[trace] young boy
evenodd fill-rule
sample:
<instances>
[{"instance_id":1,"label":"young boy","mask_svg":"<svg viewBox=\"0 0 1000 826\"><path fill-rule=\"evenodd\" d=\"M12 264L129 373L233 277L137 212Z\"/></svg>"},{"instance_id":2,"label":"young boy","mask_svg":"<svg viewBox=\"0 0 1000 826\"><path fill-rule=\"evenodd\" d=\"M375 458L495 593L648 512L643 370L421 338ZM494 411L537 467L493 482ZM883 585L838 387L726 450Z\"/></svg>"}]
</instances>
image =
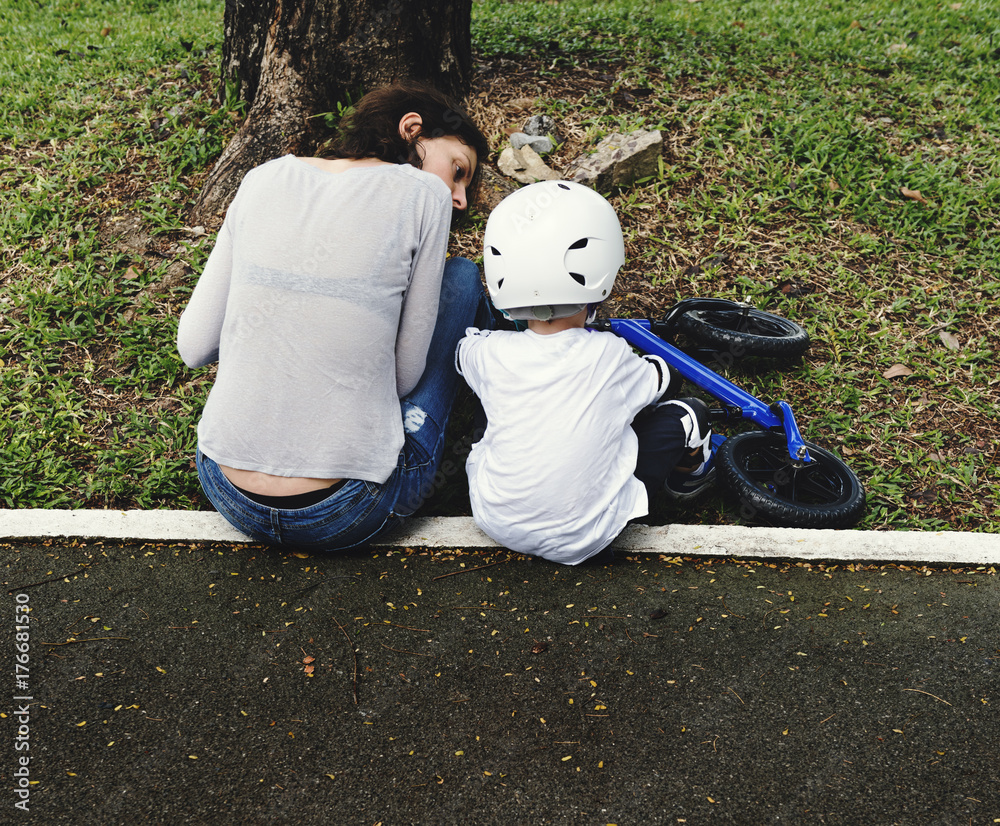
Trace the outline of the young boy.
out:
<instances>
[{"instance_id":1,"label":"young boy","mask_svg":"<svg viewBox=\"0 0 1000 826\"><path fill-rule=\"evenodd\" d=\"M625 341L609 332L591 331L584 326L596 306L609 295L625 256L621 227L613 208L602 196L582 185L561 181L542 181L508 195L491 214L485 232L484 268L492 302L509 318L528 323L524 331L481 331L471 327L457 349L457 367L481 401L488 421L484 436L472 449L466 464L475 524L504 547L575 566L607 548L631 519L647 515L649 497L664 486L676 498L689 498L702 490L714 476L707 407L697 398L660 401L670 385L670 369L660 357L637 355Z\"/></svg>"}]
</instances>

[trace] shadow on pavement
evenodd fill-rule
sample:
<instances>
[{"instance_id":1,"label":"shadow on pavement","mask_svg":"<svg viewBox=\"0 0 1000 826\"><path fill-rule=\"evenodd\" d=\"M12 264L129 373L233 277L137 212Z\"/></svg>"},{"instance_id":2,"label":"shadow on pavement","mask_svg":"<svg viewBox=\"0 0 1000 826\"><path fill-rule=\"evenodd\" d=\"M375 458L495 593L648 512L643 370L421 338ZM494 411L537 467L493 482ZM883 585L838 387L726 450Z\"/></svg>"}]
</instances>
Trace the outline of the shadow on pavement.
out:
<instances>
[{"instance_id":1,"label":"shadow on pavement","mask_svg":"<svg viewBox=\"0 0 1000 826\"><path fill-rule=\"evenodd\" d=\"M648 556L619 557L612 565L566 568L512 554L378 549L337 557L282 555L256 546L51 543L4 546L4 620L0 646L14 660L17 606L30 607L29 667L11 678L11 705L3 722L2 776L10 822L83 823L228 823L712 824L815 823L984 824L998 822L1000 589L994 570L839 566ZM22 756L29 756L27 794L18 795Z\"/></svg>"}]
</instances>

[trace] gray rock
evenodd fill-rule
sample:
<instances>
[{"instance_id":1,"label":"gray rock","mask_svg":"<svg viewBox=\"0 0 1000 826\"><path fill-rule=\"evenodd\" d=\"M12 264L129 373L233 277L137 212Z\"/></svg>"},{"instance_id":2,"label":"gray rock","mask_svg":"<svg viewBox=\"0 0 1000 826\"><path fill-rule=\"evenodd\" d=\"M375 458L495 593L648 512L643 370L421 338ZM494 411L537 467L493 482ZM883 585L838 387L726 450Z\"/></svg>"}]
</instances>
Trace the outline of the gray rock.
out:
<instances>
[{"instance_id":1,"label":"gray rock","mask_svg":"<svg viewBox=\"0 0 1000 826\"><path fill-rule=\"evenodd\" d=\"M555 129L555 122L553 118L544 114L539 114L531 117L526 121L523 128L523 132L529 135L536 136L548 136L552 134Z\"/></svg>"},{"instance_id":2,"label":"gray rock","mask_svg":"<svg viewBox=\"0 0 1000 826\"><path fill-rule=\"evenodd\" d=\"M498 168L505 175L526 184L533 183L540 180L556 180L562 178L559 174L545 164L537 153L529 146L525 146L519 149L509 146L503 150L498 161Z\"/></svg>"},{"instance_id":3,"label":"gray rock","mask_svg":"<svg viewBox=\"0 0 1000 826\"><path fill-rule=\"evenodd\" d=\"M525 146L529 146L541 156L550 152L555 148L555 144L550 137L544 135L540 136L534 136L521 132L515 132L510 135L510 142L514 149L520 149Z\"/></svg>"},{"instance_id":4,"label":"gray rock","mask_svg":"<svg viewBox=\"0 0 1000 826\"><path fill-rule=\"evenodd\" d=\"M607 136L599 143L594 152L574 160L566 169L564 178L603 190L629 185L638 179L656 174L658 170L658 160L664 140L659 131L636 130L626 135L614 133Z\"/></svg>"}]
</instances>

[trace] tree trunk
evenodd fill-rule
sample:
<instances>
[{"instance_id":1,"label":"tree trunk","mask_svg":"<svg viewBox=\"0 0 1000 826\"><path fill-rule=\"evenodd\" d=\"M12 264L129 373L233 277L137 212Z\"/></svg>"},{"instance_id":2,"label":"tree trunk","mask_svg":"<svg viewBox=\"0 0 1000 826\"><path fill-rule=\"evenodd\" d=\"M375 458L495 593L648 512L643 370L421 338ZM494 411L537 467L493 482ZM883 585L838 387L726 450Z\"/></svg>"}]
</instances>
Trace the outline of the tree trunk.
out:
<instances>
[{"instance_id":1,"label":"tree trunk","mask_svg":"<svg viewBox=\"0 0 1000 826\"><path fill-rule=\"evenodd\" d=\"M375 87L406 78L422 79L461 100L470 88L472 63L470 26L471 0L226 0L222 84L249 104L248 116L211 171L195 205L193 219L205 223L225 211L245 173L255 166L286 153L309 154L326 136L321 113L336 111L337 103L353 99Z\"/></svg>"}]
</instances>

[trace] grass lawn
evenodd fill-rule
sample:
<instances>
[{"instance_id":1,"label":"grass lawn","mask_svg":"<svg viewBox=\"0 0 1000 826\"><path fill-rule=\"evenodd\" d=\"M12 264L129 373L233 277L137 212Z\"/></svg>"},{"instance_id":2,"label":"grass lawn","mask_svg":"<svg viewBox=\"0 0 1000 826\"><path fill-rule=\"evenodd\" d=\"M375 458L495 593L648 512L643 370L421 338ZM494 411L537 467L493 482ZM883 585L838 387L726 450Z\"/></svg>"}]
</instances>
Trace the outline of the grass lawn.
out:
<instances>
[{"instance_id":1,"label":"grass lawn","mask_svg":"<svg viewBox=\"0 0 1000 826\"><path fill-rule=\"evenodd\" d=\"M697 2L482 2L474 4L473 36L477 70L469 106L489 132L494 150L534 112L552 115L564 140L548 162L560 170L611 130L660 129L666 138L659 174L611 197L625 229L628 259L608 313L653 318L679 298L706 295L740 299L796 320L809 330L814 344L802 361L774 371L737 363L728 375L759 397L790 401L807 438L840 454L863 479L870 498L863 528L996 530L1000 527L997 351L1000 347L1000 21L986 0L830 3L717 0ZM210 166L239 123L239 108L219 104L218 79L222 33L222 0L0 2L0 188L3 255L0 271L0 439L8 471L0 481L3 507L205 508L193 466L195 427L212 371L187 371L174 349L176 322L207 255L216 227L190 227L186 212ZM682 508L658 504L656 520L725 523L736 518L718 496ZM454 514L464 507L464 479L458 473L425 512ZM453 237L454 249L478 257L484 216L477 216Z\"/></svg>"}]
</instances>

